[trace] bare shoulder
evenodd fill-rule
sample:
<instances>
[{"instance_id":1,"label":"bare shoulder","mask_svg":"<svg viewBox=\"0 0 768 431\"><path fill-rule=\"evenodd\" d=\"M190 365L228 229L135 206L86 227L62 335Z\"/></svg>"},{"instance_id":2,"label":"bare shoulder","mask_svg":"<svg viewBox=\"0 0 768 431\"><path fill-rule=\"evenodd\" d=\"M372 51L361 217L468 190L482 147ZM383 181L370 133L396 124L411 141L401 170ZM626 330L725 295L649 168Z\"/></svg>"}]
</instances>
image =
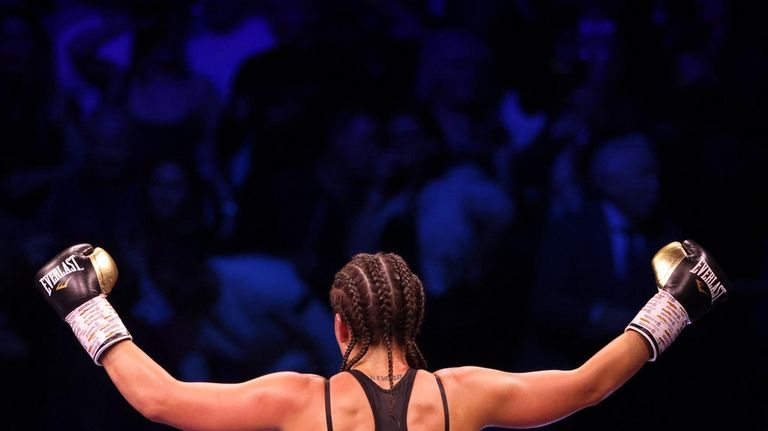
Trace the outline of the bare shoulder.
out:
<instances>
[{"instance_id":1,"label":"bare shoulder","mask_svg":"<svg viewBox=\"0 0 768 431\"><path fill-rule=\"evenodd\" d=\"M265 424L285 424L307 416L311 416L322 407L324 386L325 379L321 376L313 374L306 374L295 372L276 372L253 379L244 383L248 395L246 405L263 407L258 414L270 418Z\"/></svg>"},{"instance_id":2,"label":"bare shoulder","mask_svg":"<svg viewBox=\"0 0 768 431\"><path fill-rule=\"evenodd\" d=\"M433 373L445 382L468 383L474 380L495 376L494 375L504 374L504 372L498 370L476 366L462 366L460 367L444 368L436 371Z\"/></svg>"},{"instance_id":3,"label":"bare shoulder","mask_svg":"<svg viewBox=\"0 0 768 431\"><path fill-rule=\"evenodd\" d=\"M255 381L276 382L280 382L283 384L303 384L322 383L326 379L318 374L303 373L291 371L281 371L264 375L255 379Z\"/></svg>"},{"instance_id":4,"label":"bare shoulder","mask_svg":"<svg viewBox=\"0 0 768 431\"><path fill-rule=\"evenodd\" d=\"M507 383L511 374L498 370L474 366L463 366L459 367L441 369L434 372L443 384L447 401L451 415L451 426L455 425L461 429L480 429L494 422L494 411L500 407L499 401L512 394Z\"/></svg>"},{"instance_id":5,"label":"bare shoulder","mask_svg":"<svg viewBox=\"0 0 768 431\"><path fill-rule=\"evenodd\" d=\"M290 371L284 371L268 374L257 378L251 381L264 385L280 387L288 387L294 389L308 389L312 387L322 387L324 384L325 378L319 375L306 373L302 373Z\"/></svg>"},{"instance_id":6,"label":"bare shoulder","mask_svg":"<svg viewBox=\"0 0 768 431\"><path fill-rule=\"evenodd\" d=\"M447 368L435 371L434 374L440 378L447 393L453 393L454 398L461 399L467 398L467 402L481 401L485 403L500 396L511 396L521 384L520 375L495 369L476 366L461 366L463 367Z\"/></svg>"},{"instance_id":7,"label":"bare shoulder","mask_svg":"<svg viewBox=\"0 0 768 431\"><path fill-rule=\"evenodd\" d=\"M286 371L273 373L262 376L243 383L253 397L257 398L261 401L270 401L286 407L290 405L304 405L311 399L315 398L322 393L325 378L318 375Z\"/></svg>"},{"instance_id":8,"label":"bare shoulder","mask_svg":"<svg viewBox=\"0 0 768 431\"><path fill-rule=\"evenodd\" d=\"M453 399L462 399L468 394L470 398L485 390L489 380L491 380L496 373L500 373L499 371L481 367L473 366L462 366L460 367L446 368L435 371L433 374L440 379L445 389L446 393L451 394Z\"/></svg>"}]
</instances>

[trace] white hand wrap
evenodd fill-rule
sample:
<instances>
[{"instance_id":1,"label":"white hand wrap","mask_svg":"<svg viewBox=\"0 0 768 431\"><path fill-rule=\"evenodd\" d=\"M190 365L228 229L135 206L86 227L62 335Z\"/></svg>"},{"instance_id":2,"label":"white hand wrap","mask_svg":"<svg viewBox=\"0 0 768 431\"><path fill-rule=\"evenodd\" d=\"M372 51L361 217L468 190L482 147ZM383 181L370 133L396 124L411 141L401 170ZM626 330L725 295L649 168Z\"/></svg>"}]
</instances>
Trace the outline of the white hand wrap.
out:
<instances>
[{"instance_id":1,"label":"white hand wrap","mask_svg":"<svg viewBox=\"0 0 768 431\"><path fill-rule=\"evenodd\" d=\"M120 341L132 338L119 316L103 294L91 299L82 304L67 315L65 319L72 329L78 340L97 365L101 366L100 357L109 347Z\"/></svg>"},{"instance_id":2,"label":"white hand wrap","mask_svg":"<svg viewBox=\"0 0 768 431\"><path fill-rule=\"evenodd\" d=\"M629 324L625 330L633 330L641 334L649 343L652 349L652 354L649 361L655 361L658 355L668 348L690 321L687 312L679 302L668 292L660 289L646 304Z\"/></svg>"}]
</instances>

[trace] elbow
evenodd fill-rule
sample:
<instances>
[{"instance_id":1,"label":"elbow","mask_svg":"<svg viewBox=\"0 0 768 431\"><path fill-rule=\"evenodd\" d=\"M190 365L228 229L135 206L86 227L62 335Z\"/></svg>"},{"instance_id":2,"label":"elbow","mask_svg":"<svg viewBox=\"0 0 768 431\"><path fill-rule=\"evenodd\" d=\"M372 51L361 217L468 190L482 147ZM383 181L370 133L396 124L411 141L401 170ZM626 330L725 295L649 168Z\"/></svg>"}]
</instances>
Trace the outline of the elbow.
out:
<instances>
[{"instance_id":1,"label":"elbow","mask_svg":"<svg viewBox=\"0 0 768 431\"><path fill-rule=\"evenodd\" d=\"M141 394L134 400L133 406L142 416L151 421L157 423L166 423L171 409L169 405L171 386L170 382L149 390L143 390Z\"/></svg>"},{"instance_id":2,"label":"elbow","mask_svg":"<svg viewBox=\"0 0 768 431\"><path fill-rule=\"evenodd\" d=\"M158 423L162 422L163 418L163 410L157 403L148 398L146 399L142 399L135 404L134 407L142 416L151 421Z\"/></svg>"},{"instance_id":3,"label":"elbow","mask_svg":"<svg viewBox=\"0 0 768 431\"><path fill-rule=\"evenodd\" d=\"M594 378L587 374L581 373L577 371L581 381L580 388L577 392L577 399L581 400L582 407L590 407L598 405L610 395L613 391L611 387L605 384L600 380Z\"/></svg>"},{"instance_id":4,"label":"elbow","mask_svg":"<svg viewBox=\"0 0 768 431\"><path fill-rule=\"evenodd\" d=\"M598 391L588 391L585 395L584 399L585 407L591 407L596 406L602 402L608 395L603 394Z\"/></svg>"},{"instance_id":5,"label":"elbow","mask_svg":"<svg viewBox=\"0 0 768 431\"><path fill-rule=\"evenodd\" d=\"M607 398L613 391L609 388L603 385L597 383L592 384L588 384L583 391L582 396L582 400L584 401L585 407L590 407L595 406L599 404Z\"/></svg>"},{"instance_id":6,"label":"elbow","mask_svg":"<svg viewBox=\"0 0 768 431\"><path fill-rule=\"evenodd\" d=\"M157 423L165 423L164 414L160 408L155 405L151 405L137 410L140 412L143 417L152 422Z\"/></svg>"}]
</instances>

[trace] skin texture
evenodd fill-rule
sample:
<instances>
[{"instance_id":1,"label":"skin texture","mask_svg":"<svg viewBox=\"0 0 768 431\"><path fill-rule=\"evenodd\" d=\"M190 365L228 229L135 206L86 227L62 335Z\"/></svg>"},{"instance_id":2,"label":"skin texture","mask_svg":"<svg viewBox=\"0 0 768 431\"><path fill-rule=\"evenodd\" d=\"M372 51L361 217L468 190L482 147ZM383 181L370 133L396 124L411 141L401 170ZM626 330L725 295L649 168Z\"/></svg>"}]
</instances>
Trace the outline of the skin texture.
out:
<instances>
[{"instance_id":1,"label":"skin texture","mask_svg":"<svg viewBox=\"0 0 768 431\"><path fill-rule=\"evenodd\" d=\"M129 339L115 345L102 356L102 364L119 391L133 407L150 420L186 430L325 430L324 378L317 375L283 372L265 375L242 383L230 384L179 381L167 372ZM451 430L478 430L485 426L524 428L540 426L563 418L586 407L595 405L616 390L642 368L649 358L648 346L639 333L628 331L619 335L574 370L547 370L519 373L469 366L434 371L444 382L449 409ZM343 372L330 377L333 427L335 431L356 430L373 430L373 417L362 389L349 373ZM408 413L408 430L444 430L443 410L434 377L427 370L418 370ZM389 364L386 348L379 344L371 347L354 367L371 376L387 376ZM342 356L351 342L351 330L336 313L334 325L338 345ZM395 376L409 368L403 349L396 343L392 348L392 371ZM388 382L375 380L386 389Z\"/></svg>"}]
</instances>

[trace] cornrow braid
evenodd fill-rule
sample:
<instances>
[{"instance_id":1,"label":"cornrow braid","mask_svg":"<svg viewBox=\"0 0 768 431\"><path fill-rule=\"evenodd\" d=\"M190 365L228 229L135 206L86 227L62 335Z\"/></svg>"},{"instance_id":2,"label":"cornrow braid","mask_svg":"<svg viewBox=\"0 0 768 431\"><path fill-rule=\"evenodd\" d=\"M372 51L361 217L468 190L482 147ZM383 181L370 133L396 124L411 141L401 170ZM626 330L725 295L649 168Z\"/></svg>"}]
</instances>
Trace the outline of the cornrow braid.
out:
<instances>
[{"instance_id":1,"label":"cornrow braid","mask_svg":"<svg viewBox=\"0 0 768 431\"><path fill-rule=\"evenodd\" d=\"M402 289L405 302L405 325L403 331L404 341L406 348L406 359L410 366L423 369L427 367L426 361L416 342L416 337L423 322L424 308L424 292L419 279L410 271L402 258L396 254L388 253L387 257L391 260L395 275Z\"/></svg>"},{"instance_id":2,"label":"cornrow braid","mask_svg":"<svg viewBox=\"0 0 768 431\"><path fill-rule=\"evenodd\" d=\"M379 321L381 325L382 337L387 349L388 365L388 376L391 389L394 384L393 373L392 346L393 327L392 310L393 306L392 301L392 288L391 283L386 280L385 276L380 258L368 255L365 259L368 271L372 279L375 296L378 302L380 317Z\"/></svg>"},{"instance_id":3,"label":"cornrow braid","mask_svg":"<svg viewBox=\"0 0 768 431\"><path fill-rule=\"evenodd\" d=\"M342 291L349 291L348 285L352 282L347 274L340 272L336 274L333 285L336 289L337 285ZM339 313L346 322L350 321L349 314L341 305L341 296L333 296L333 290L332 293L332 307L334 311ZM343 356L341 368L341 372L345 369L349 356L357 341L357 336L352 333L351 339Z\"/></svg>"},{"instance_id":4,"label":"cornrow braid","mask_svg":"<svg viewBox=\"0 0 768 431\"><path fill-rule=\"evenodd\" d=\"M345 352L340 370L347 371L364 356L371 344L371 335L369 327L366 321L364 309L358 285L348 273L341 271L337 273L334 282L334 287L332 290L332 304L334 311L339 313L347 324L351 326L352 332L350 342ZM362 340L362 347L352 359L348 359L356 344ZM352 301L348 308L344 303L344 298L348 298ZM333 289L337 289L341 291L341 296L335 293Z\"/></svg>"},{"instance_id":5,"label":"cornrow braid","mask_svg":"<svg viewBox=\"0 0 768 431\"><path fill-rule=\"evenodd\" d=\"M346 370L350 369L365 356L372 342L372 336L370 326L367 320L366 306L363 303L363 296L360 292L360 287L359 283L350 283L349 286L354 305L353 310L353 318L352 333L359 332L362 336L362 347L358 352L346 365ZM369 284L367 279L362 273L365 284Z\"/></svg>"},{"instance_id":6,"label":"cornrow braid","mask_svg":"<svg viewBox=\"0 0 768 431\"><path fill-rule=\"evenodd\" d=\"M385 267L380 255L375 256L366 256L369 272L372 278L381 317L380 322L382 324L383 340L385 344L387 353L388 376L390 393L389 412L391 418L399 425L399 421L394 412L395 397L392 390L394 386L393 367L392 339L394 331L393 316L393 303L392 296L394 291L390 277L385 277Z\"/></svg>"}]
</instances>

